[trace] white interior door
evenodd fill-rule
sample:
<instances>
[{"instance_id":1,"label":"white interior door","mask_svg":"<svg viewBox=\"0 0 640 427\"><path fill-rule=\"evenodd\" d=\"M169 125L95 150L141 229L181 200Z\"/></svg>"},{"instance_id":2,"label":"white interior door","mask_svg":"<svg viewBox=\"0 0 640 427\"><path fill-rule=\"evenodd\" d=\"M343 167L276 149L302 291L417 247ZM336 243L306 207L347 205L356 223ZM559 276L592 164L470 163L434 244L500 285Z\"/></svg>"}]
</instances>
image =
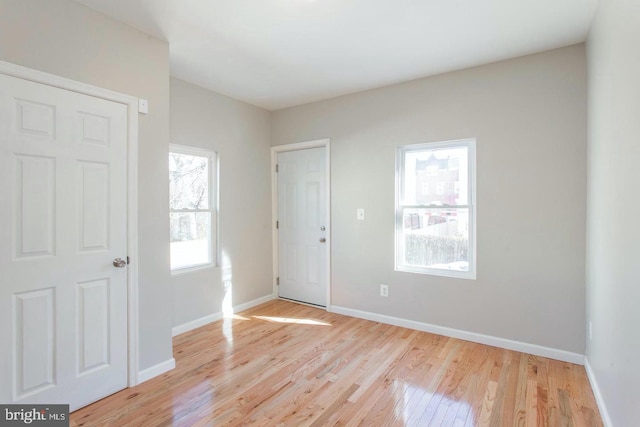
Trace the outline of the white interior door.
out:
<instances>
[{"instance_id":1,"label":"white interior door","mask_svg":"<svg viewBox=\"0 0 640 427\"><path fill-rule=\"evenodd\" d=\"M126 258L127 234L127 106L117 103L0 74L0 301L0 403L69 403L72 411L127 386L127 267L115 267L114 258Z\"/></svg>"},{"instance_id":2,"label":"white interior door","mask_svg":"<svg viewBox=\"0 0 640 427\"><path fill-rule=\"evenodd\" d=\"M325 147L279 152L277 158L278 169L277 178L278 204L278 267L279 281L278 292L280 297L322 306L326 306L328 280L326 270L327 261L326 248L329 233L327 229L326 206L326 188Z\"/></svg>"}]
</instances>

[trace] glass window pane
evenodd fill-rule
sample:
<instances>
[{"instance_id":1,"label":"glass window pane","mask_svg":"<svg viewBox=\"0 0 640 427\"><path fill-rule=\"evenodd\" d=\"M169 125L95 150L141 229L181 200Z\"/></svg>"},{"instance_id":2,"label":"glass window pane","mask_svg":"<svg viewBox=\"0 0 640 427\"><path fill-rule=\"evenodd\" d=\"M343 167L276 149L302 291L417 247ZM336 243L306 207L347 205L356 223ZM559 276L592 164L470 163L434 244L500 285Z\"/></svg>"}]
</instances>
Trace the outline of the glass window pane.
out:
<instances>
[{"instance_id":1,"label":"glass window pane","mask_svg":"<svg viewBox=\"0 0 640 427\"><path fill-rule=\"evenodd\" d=\"M169 158L170 192L170 209L209 209L209 162L207 157L170 153Z\"/></svg>"},{"instance_id":2,"label":"glass window pane","mask_svg":"<svg viewBox=\"0 0 640 427\"><path fill-rule=\"evenodd\" d=\"M427 149L406 151L404 159L403 193L401 203L405 205L436 205L440 206L453 205L469 205L468 176L468 147L451 148Z\"/></svg>"},{"instance_id":3,"label":"glass window pane","mask_svg":"<svg viewBox=\"0 0 640 427\"><path fill-rule=\"evenodd\" d=\"M469 208L444 208L426 209L404 209L402 226L403 250L404 256L403 265L449 270L464 271L469 271Z\"/></svg>"},{"instance_id":4,"label":"glass window pane","mask_svg":"<svg viewBox=\"0 0 640 427\"><path fill-rule=\"evenodd\" d=\"M177 269L210 263L211 259L210 235L211 233L211 213L207 212L170 213L170 249L171 269Z\"/></svg>"}]
</instances>

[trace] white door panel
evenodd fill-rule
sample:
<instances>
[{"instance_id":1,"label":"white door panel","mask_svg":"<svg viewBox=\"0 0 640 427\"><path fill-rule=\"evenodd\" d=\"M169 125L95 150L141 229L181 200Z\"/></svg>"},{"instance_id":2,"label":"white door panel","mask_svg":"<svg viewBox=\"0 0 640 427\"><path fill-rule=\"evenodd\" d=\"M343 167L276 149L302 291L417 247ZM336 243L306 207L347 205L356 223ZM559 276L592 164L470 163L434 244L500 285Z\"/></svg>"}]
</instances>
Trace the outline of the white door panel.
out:
<instances>
[{"instance_id":1,"label":"white door panel","mask_svg":"<svg viewBox=\"0 0 640 427\"><path fill-rule=\"evenodd\" d=\"M325 147L278 153L278 171L277 177L278 197L279 293L281 297L322 306L326 306L327 285L326 268L326 248L328 237L326 210L326 186Z\"/></svg>"},{"instance_id":2,"label":"white door panel","mask_svg":"<svg viewBox=\"0 0 640 427\"><path fill-rule=\"evenodd\" d=\"M4 403L70 403L72 411L127 386L127 268L114 268L113 259L126 257L127 171L127 106L117 103L0 74L0 225L0 401Z\"/></svg>"}]
</instances>

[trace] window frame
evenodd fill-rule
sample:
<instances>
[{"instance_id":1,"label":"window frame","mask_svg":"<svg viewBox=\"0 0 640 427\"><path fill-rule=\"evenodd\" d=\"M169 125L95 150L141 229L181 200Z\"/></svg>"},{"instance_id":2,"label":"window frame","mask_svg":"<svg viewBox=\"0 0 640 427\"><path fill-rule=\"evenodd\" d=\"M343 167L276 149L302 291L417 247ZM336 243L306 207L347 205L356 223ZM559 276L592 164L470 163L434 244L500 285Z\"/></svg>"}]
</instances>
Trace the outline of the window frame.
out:
<instances>
[{"instance_id":1,"label":"window frame","mask_svg":"<svg viewBox=\"0 0 640 427\"><path fill-rule=\"evenodd\" d=\"M208 209L173 209L169 203L169 217L173 213L183 213L188 212L199 213L206 212L210 213L210 226L208 243L209 255L209 260L205 263L203 263L176 268L172 268L170 258L170 270L172 275L177 275L219 266L219 249L218 220L219 214L218 210L219 196L218 186L219 178L219 155L216 151L201 148L176 144L170 144L168 155L177 154L199 157L204 157L208 159L208 195L209 205Z\"/></svg>"},{"instance_id":2,"label":"window frame","mask_svg":"<svg viewBox=\"0 0 640 427\"><path fill-rule=\"evenodd\" d=\"M466 138L464 139L402 145L397 147L396 158L395 215L395 271L475 280L477 267L476 240L476 220L477 216L476 199L476 138ZM404 264L404 237L403 218L405 209L469 209L469 252L468 256L469 270L465 271L449 270ZM405 164L406 153L417 151L447 149L467 147L468 161L468 198L467 205L446 206L426 205L408 205L402 203L402 195L404 194Z\"/></svg>"}]
</instances>

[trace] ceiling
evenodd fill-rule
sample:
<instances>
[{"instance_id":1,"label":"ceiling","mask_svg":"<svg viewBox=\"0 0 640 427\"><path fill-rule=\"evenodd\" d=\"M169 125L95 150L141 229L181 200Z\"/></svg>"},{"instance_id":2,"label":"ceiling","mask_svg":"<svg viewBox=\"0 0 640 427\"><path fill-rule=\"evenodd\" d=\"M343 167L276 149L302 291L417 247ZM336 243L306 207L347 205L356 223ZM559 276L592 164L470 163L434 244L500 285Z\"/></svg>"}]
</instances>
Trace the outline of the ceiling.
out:
<instances>
[{"instance_id":1,"label":"ceiling","mask_svg":"<svg viewBox=\"0 0 640 427\"><path fill-rule=\"evenodd\" d=\"M269 110L274 110L418 78L574 44L585 40L599 0L75 0L81 3L170 43L171 75L220 93Z\"/></svg>"}]
</instances>

